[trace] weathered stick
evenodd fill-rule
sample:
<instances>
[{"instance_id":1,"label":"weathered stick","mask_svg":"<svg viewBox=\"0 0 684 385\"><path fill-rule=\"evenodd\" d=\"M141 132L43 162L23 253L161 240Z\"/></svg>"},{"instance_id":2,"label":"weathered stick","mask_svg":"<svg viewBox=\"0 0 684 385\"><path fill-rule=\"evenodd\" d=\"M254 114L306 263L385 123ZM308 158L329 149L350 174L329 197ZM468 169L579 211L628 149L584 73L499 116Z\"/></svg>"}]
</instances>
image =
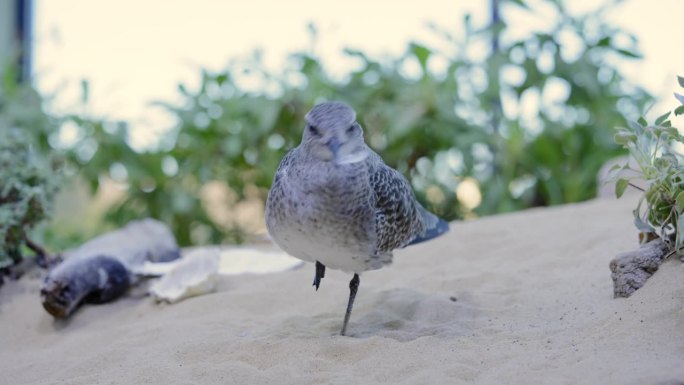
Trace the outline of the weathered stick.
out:
<instances>
[{"instance_id":1,"label":"weathered stick","mask_svg":"<svg viewBox=\"0 0 684 385\"><path fill-rule=\"evenodd\" d=\"M661 239L656 239L642 245L639 249L618 254L610 263L611 275L614 286L614 297L628 297L644 285L646 281L656 272L663 261L668 254L668 247Z\"/></svg>"},{"instance_id":2,"label":"weathered stick","mask_svg":"<svg viewBox=\"0 0 684 385\"><path fill-rule=\"evenodd\" d=\"M99 236L74 249L63 252L64 261L50 270L40 291L43 307L56 318L67 318L82 302L101 303L113 300L124 294L129 287L137 281L137 270L141 268L146 261L159 262L168 261L179 258L179 250L174 236L166 225L153 219L147 219L130 222L127 226Z\"/></svg>"}]
</instances>

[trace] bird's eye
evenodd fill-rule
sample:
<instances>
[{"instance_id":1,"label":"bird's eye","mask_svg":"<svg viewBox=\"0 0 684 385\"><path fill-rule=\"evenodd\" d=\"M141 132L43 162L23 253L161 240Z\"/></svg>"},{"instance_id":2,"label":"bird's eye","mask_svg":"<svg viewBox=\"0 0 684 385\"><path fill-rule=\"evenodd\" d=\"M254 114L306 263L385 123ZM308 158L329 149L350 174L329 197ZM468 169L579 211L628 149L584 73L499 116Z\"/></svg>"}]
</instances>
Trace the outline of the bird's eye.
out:
<instances>
[{"instance_id":1,"label":"bird's eye","mask_svg":"<svg viewBox=\"0 0 684 385\"><path fill-rule=\"evenodd\" d=\"M348 134L354 133L353 132L355 128L355 126L353 123L351 126L346 129L348 130L346 130Z\"/></svg>"},{"instance_id":2,"label":"bird's eye","mask_svg":"<svg viewBox=\"0 0 684 385\"><path fill-rule=\"evenodd\" d=\"M310 133L315 135L319 135L318 129L314 126L313 125L309 125L308 128Z\"/></svg>"}]
</instances>

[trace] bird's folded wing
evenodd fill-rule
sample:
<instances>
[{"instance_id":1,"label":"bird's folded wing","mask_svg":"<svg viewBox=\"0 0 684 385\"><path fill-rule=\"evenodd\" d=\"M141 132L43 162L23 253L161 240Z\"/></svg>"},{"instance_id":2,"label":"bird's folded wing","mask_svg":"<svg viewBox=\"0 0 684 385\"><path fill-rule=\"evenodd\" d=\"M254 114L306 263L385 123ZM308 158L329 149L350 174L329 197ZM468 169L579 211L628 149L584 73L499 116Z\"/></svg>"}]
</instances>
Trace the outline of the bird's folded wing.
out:
<instances>
[{"instance_id":1,"label":"bird's folded wing","mask_svg":"<svg viewBox=\"0 0 684 385\"><path fill-rule=\"evenodd\" d=\"M370 184L375 194L376 216L377 251L381 253L405 246L415 238L424 233L425 228L418 204L408 181L397 171L381 163L370 167Z\"/></svg>"}]
</instances>

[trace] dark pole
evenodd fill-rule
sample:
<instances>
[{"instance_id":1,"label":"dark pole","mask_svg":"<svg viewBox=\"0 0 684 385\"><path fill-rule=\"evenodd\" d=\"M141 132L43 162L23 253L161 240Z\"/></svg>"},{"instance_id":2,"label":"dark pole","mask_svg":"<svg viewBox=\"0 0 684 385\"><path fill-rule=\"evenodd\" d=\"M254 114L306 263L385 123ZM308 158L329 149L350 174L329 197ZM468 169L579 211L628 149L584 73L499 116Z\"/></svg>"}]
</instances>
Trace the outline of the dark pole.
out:
<instances>
[{"instance_id":1,"label":"dark pole","mask_svg":"<svg viewBox=\"0 0 684 385\"><path fill-rule=\"evenodd\" d=\"M14 34L18 50L17 69L17 80L20 82L28 82L31 76L32 60L32 36L33 4L32 0L15 0L15 27Z\"/></svg>"},{"instance_id":2,"label":"dark pole","mask_svg":"<svg viewBox=\"0 0 684 385\"><path fill-rule=\"evenodd\" d=\"M499 8L499 0L491 0L490 4L491 10L491 25L493 29L492 42L492 48L493 54L499 50L499 36L498 25L501 21L500 17Z\"/></svg>"},{"instance_id":3,"label":"dark pole","mask_svg":"<svg viewBox=\"0 0 684 385\"><path fill-rule=\"evenodd\" d=\"M500 194L501 202L503 202L503 198L507 196L508 186L505 185L506 178L504 174L510 169L510 165L504 165L506 146L500 132L500 128L503 115L500 93L500 70L503 59L500 50L500 34L502 30L502 25L500 15L500 0L490 0L491 53L488 61L489 87L488 91L490 100L491 112L492 140L489 145L493 156L492 163L494 178L501 187ZM498 209L502 208L501 203L497 203Z\"/></svg>"},{"instance_id":4,"label":"dark pole","mask_svg":"<svg viewBox=\"0 0 684 385\"><path fill-rule=\"evenodd\" d=\"M491 56L493 59L494 67L492 68L490 73L493 93L491 97L492 109L493 110L492 119L493 132L498 134L502 111L501 102L499 92L500 88L499 81L500 57L499 59L500 41L499 37L501 29L500 8L500 0L490 0L491 13L490 16L490 27L492 32L491 49Z\"/></svg>"}]
</instances>

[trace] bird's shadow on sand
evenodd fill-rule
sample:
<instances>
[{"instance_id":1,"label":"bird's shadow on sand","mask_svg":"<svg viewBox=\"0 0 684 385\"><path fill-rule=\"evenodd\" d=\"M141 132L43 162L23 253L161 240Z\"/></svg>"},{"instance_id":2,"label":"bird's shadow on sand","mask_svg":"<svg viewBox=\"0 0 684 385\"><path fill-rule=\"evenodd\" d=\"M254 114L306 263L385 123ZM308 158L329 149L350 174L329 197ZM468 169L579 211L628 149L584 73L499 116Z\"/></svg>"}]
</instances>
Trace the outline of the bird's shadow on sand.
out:
<instances>
[{"instance_id":1,"label":"bird's shadow on sand","mask_svg":"<svg viewBox=\"0 0 684 385\"><path fill-rule=\"evenodd\" d=\"M365 301L357 301L347 332L347 337L356 338L366 338L378 336L394 339L398 341L409 341L422 337L456 337L471 334L474 326L477 309L467 294L462 293L457 296L446 293L425 293L409 289L393 289L374 293L372 297ZM325 335L338 335L342 323L343 311L337 313L330 312L307 316L296 316L287 318L278 326L280 330L270 330L276 334L282 336L319 337Z\"/></svg>"}]
</instances>

